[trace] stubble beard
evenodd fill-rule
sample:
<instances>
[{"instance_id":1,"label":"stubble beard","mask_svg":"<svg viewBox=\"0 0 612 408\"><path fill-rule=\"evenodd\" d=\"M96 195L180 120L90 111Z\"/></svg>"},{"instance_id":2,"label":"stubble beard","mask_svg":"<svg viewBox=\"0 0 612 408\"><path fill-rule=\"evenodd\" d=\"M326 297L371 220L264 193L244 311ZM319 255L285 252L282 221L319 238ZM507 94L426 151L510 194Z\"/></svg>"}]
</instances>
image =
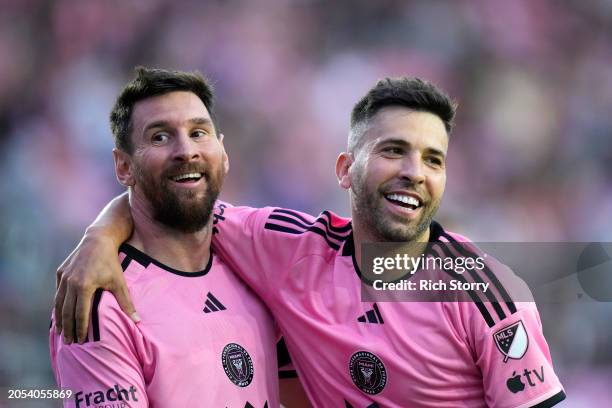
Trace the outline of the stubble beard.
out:
<instances>
[{"instance_id":1,"label":"stubble beard","mask_svg":"<svg viewBox=\"0 0 612 408\"><path fill-rule=\"evenodd\" d=\"M367 230L376 242L411 242L416 240L420 237L428 230L440 204L439 200L431 202L422 208L420 217L416 220L412 221L408 225L406 220L389 213L385 210L383 200L386 200L380 191L367 189L361 177L358 177L352 188L351 198L354 216Z\"/></svg>"}]
</instances>

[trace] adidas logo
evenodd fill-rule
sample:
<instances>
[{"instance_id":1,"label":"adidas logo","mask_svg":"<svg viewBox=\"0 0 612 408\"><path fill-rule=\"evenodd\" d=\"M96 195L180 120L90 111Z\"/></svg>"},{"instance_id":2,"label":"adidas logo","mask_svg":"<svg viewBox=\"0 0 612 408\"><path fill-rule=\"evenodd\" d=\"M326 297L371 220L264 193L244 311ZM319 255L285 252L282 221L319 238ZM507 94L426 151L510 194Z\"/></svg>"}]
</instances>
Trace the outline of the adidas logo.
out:
<instances>
[{"instance_id":1,"label":"adidas logo","mask_svg":"<svg viewBox=\"0 0 612 408\"><path fill-rule=\"evenodd\" d=\"M255 408L255 406L251 404L251 403L247 401L247 402L244 408ZM268 403L266 400L263 408L268 408Z\"/></svg>"},{"instance_id":2,"label":"adidas logo","mask_svg":"<svg viewBox=\"0 0 612 408\"><path fill-rule=\"evenodd\" d=\"M205 306L203 310L206 313L216 312L218 311L225 310L226 308L210 291L206 296Z\"/></svg>"},{"instance_id":3,"label":"adidas logo","mask_svg":"<svg viewBox=\"0 0 612 408\"><path fill-rule=\"evenodd\" d=\"M382 316L376 303L373 304L373 309L367 311L365 314L357 318L358 322L365 323L384 324L384 321Z\"/></svg>"}]
</instances>

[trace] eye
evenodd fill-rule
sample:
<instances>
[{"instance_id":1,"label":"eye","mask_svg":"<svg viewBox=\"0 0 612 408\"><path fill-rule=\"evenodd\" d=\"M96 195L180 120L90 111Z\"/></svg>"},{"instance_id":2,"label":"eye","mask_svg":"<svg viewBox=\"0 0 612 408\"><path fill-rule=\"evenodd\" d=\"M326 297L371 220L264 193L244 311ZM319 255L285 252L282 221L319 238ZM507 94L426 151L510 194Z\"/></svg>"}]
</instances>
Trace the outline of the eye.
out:
<instances>
[{"instance_id":1,"label":"eye","mask_svg":"<svg viewBox=\"0 0 612 408\"><path fill-rule=\"evenodd\" d=\"M206 136L210 133L205 130L199 129L197 129L192 132L191 136L195 138L201 138Z\"/></svg>"},{"instance_id":2,"label":"eye","mask_svg":"<svg viewBox=\"0 0 612 408\"><path fill-rule=\"evenodd\" d=\"M164 143L168 140L169 136L167 133L163 132L159 132L152 135L151 140L153 144L160 144Z\"/></svg>"},{"instance_id":3,"label":"eye","mask_svg":"<svg viewBox=\"0 0 612 408\"><path fill-rule=\"evenodd\" d=\"M439 157L435 156L428 156L430 157L426 157L425 161L430 164L437 167L441 166L443 163L441 159Z\"/></svg>"},{"instance_id":4,"label":"eye","mask_svg":"<svg viewBox=\"0 0 612 408\"><path fill-rule=\"evenodd\" d=\"M403 155L404 153L404 149L396 146L387 146L389 147L385 147L382 151L386 156L393 157L398 157Z\"/></svg>"}]
</instances>

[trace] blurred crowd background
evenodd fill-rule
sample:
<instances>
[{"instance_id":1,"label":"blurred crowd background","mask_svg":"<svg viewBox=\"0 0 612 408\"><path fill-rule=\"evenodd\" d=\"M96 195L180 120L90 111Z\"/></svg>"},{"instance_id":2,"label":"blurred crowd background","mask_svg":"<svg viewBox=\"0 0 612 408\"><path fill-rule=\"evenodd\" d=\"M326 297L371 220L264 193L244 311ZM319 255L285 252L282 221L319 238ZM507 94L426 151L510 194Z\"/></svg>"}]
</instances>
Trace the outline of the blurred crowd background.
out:
<instances>
[{"instance_id":1,"label":"blurred crowd background","mask_svg":"<svg viewBox=\"0 0 612 408\"><path fill-rule=\"evenodd\" d=\"M328 209L348 216L348 195L336 185L334 159L345 148L350 110L359 97L381 76L416 75L442 86L459 104L456 128L450 142L447 191L438 219L476 241L612 241L612 4L611 0L413 1L400 0L344 1L290 0L251 1L93 0L0 0L0 170L0 228L0 389L54 385L48 357L47 333L57 266L77 243L84 230L107 201L122 191L114 176L108 115L116 95L138 65L200 71L215 82L218 113L232 167L221 198L231 202L256 206L279 205L314 213ZM558 374L567 389L567 407L591 407L612 400L612 303L567 303L538 305ZM1 396L0 406L10 403Z\"/></svg>"}]
</instances>

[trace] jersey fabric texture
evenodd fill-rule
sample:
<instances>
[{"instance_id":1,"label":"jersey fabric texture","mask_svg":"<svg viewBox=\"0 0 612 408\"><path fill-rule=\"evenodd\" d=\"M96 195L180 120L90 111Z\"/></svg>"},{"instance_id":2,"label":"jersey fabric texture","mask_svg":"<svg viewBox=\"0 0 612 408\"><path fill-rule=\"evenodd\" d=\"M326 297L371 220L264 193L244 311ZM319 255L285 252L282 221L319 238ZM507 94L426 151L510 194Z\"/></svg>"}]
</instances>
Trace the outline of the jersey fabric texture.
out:
<instances>
[{"instance_id":1,"label":"jersey fabric texture","mask_svg":"<svg viewBox=\"0 0 612 408\"><path fill-rule=\"evenodd\" d=\"M278 370L276 352L277 331L267 308L243 282L211 250L211 258L205 270L194 273L180 272L160 263L130 245L122 244L119 256L134 305L141 318L140 324L134 324L121 310L112 293L97 291L94 297L87 341L83 344L64 345L61 336L56 335L53 320L50 332L50 346L52 365L58 386L73 390L71 398L64 401L66 407L88 408L113 406L140 407L278 407Z\"/></svg>"},{"instance_id":2,"label":"jersey fabric texture","mask_svg":"<svg viewBox=\"0 0 612 408\"><path fill-rule=\"evenodd\" d=\"M482 278L492 281L497 299L474 302L361 302L361 274L356 262L350 220L326 211L316 218L299 212L277 208L256 209L217 203L212 245L226 261L255 291L269 307L281 329L294 366L311 401L317 407L501 407L551 407L566 397L553 368L535 302L513 302L503 283L495 277L496 264L482 269ZM431 242L468 242L466 238L446 231L434 221L431 227ZM512 346L514 336L518 345Z\"/></svg>"}]
</instances>

